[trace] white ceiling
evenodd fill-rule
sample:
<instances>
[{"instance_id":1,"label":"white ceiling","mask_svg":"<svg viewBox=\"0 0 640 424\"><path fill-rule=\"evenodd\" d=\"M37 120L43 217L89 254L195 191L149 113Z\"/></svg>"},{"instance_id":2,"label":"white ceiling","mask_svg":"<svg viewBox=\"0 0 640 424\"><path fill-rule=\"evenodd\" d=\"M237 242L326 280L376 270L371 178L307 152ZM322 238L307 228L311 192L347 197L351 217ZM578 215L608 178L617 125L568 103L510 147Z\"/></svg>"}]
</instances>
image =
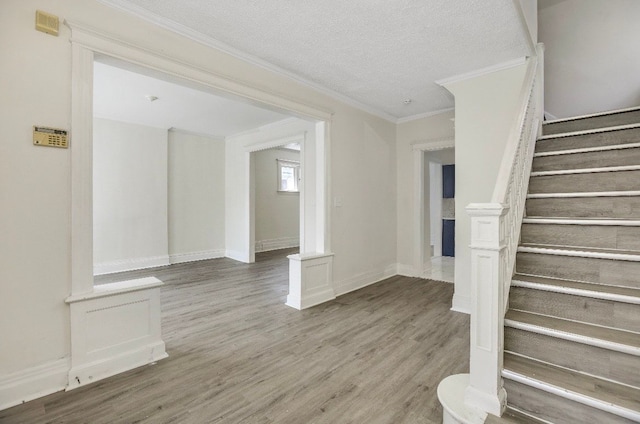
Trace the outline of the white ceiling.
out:
<instances>
[{"instance_id":1,"label":"white ceiling","mask_svg":"<svg viewBox=\"0 0 640 424\"><path fill-rule=\"evenodd\" d=\"M434 81L474 71L527 56L528 48L521 20L513 0L274 0L259 2L250 0L99 0L105 3L125 10L260 65L286 74L391 120L429 113L453 107L453 97ZM408 106L403 102L407 99L413 100Z\"/></svg>"},{"instance_id":2,"label":"white ceiling","mask_svg":"<svg viewBox=\"0 0 640 424\"><path fill-rule=\"evenodd\" d=\"M209 93L105 64L96 61L94 65L94 116L109 119L160 128L174 128L208 135L219 138L257 128L267 124L287 119L287 115L264 109L245 103L217 96ZM146 96L155 96L159 99L152 102Z\"/></svg>"}]
</instances>

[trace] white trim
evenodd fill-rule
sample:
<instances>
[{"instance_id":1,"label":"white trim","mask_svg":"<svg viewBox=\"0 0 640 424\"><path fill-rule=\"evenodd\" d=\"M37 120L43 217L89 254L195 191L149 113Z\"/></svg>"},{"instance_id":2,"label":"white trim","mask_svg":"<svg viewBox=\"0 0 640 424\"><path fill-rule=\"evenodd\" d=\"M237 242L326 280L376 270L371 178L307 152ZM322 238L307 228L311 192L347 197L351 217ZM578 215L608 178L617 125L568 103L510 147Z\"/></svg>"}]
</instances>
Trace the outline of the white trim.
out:
<instances>
[{"instance_id":1,"label":"white trim","mask_svg":"<svg viewBox=\"0 0 640 424\"><path fill-rule=\"evenodd\" d=\"M582 219L560 218L523 218L523 224L541 224L564 225L587 225L610 226L628 226L632 227L636 226L640 226L640 220L622 219L601 219L597 218L591 219Z\"/></svg>"},{"instance_id":2,"label":"white trim","mask_svg":"<svg viewBox=\"0 0 640 424\"><path fill-rule=\"evenodd\" d=\"M155 362L168 357L165 348L164 342L161 341L145 346L100 360L74 367L69 370L69 382L66 391L87 385L93 382L127 371L149 364L153 365Z\"/></svg>"},{"instance_id":3,"label":"white trim","mask_svg":"<svg viewBox=\"0 0 640 424\"><path fill-rule=\"evenodd\" d=\"M452 300L452 305L450 309L453 311L459 312L467 314L471 314L471 300L469 296L464 296L454 292Z\"/></svg>"},{"instance_id":4,"label":"white trim","mask_svg":"<svg viewBox=\"0 0 640 424\"><path fill-rule=\"evenodd\" d=\"M199 137L211 139L217 141L221 141L221 142L225 141L225 137L223 134L222 136L210 134L203 133L189 130L173 127L171 127L166 131L170 132L174 132L189 135L197 136Z\"/></svg>"},{"instance_id":5,"label":"white trim","mask_svg":"<svg viewBox=\"0 0 640 424\"><path fill-rule=\"evenodd\" d=\"M579 174L594 173L613 172L632 171L640 170L640 165L627 165L625 166L616 166L608 167L590 168L572 169L566 170L544 171L531 172L531 177L545 176L558 175Z\"/></svg>"},{"instance_id":6,"label":"white trim","mask_svg":"<svg viewBox=\"0 0 640 424\"><path fill-rule=\"evenodd\" d=\"M455 148L455 137L445 137L443 138L432 139L416 140L410 144L413 151L432 151L441 150L449 148Z\"/></svg>"},{"instance_id":7,"label":"white trim","mask_svg":"<svg viewBox=\"0 0 640 424\"><path fill-rule=\"evenodd\" d=\"M70 367L70 363L69 358L64 358L49 362L12 373L4 375L0 377L0 411L49 394L64 390L67 384L67 374Z\"/></svg>"},{"instance_id":8,"label":"white trim","mask_svg":"<svg viewBox=\"0 0 640 424\"><path fill-rule=\"evenodd\" d=\"M553 119L545 122L545 124L552 124L562 122L577 120L588 118L611 115L621 113L629 112L637 110L640 110L640 106L635 106L633 107L625 108L611 111L601 112L590 114L565 118L557 118L549 113L545 112L545 114L551 116Z\"/></svg>"},{"instance_id":9,"label":"white trim","mask_svg":"<svg viewBox=\"0 0 640 424\"><path fill-rule=\"evenodd\" d=\"M193 252L170 254L169 259L171 264L175 264L191 262L212 259L220 258L225 257L225 249L216 249L212 250Z\"/></svg>"},{"instance_id":10,"label":"white trim","mask_svg":"<svg viewBox=\"0 0 640 424\"><path fill-rule=\"evenodd\" d=\"M564 155L585 153L627 149L636 148L640 147L640 142L636 143L632 143L604 146L591 147L574 149L561 150L548 152L544 152L534 153L534 157L543 157Z\"/></svg>"},{"instance_id":11,"label":"white trim","mask_svg":"<svg viewBox=\"0 0 640 424\"><path fill-rule=\"evenodd\" d=\"M544 140L559 138L563 138L575 136L594 134L600 133L617 131L631 129L640 128L640 123L635 123L633 124L628 124L616 126L596 128L597 129L590 129L570 132L553 134L545 135L538 138L539 141Z\"/></svg>"},{"instance_id":12,"label":"white trim","mask_svg":"<svg viewBox=\"0 0 640 424\"><path fill-rule=\"evenodd\" d=\"M334 282L334 290L337 297L348 293L377 283L381 281L394 276L397 275L397 266L395 263L387 266L383 269L358 274L342 280Z\"/></svg>"},{"instance_id":13,"label":"white trim","mask_svg":"<svg viewBox=\"0 0 640 424\"><path fill-rule=\"evenodd\" d=\"M488 414L476 408L468 406L464 401L466 389L469 387L470 374L457 374L448 376L439 383L437 389L437 397L443 408L443 424L484 424Z\"/></svg>"},{"instance_id":14,"label":"white trim","mask_svg":"<svg viewBox=\"0 0 640 424\"><path fill-rule=\"evenodd\" d=\"M411 122L417 120L434 116L441 114L450 112L455 111L454 107L450 108L446 108L434 111L417 114L410 116L399 118L396 120L396 124L401 124Z\"/></svg>"},{"instance_id":15,"label":"white trim","mask_svg":"<svg viewBox=\"0 0 640 424\"><path fill-rule=\"evenodd\" d=\"M248 252L243 252L227 249L225 251L225 257L231 259L245 263L251 263L250 257Z\"/></svg>"},{"instance_id":16,"label":"white trim","mask_svg":"<svg viewBox=\"0 0 640 424\"><path fill-rule=\"evenodd\" d=\"M437 85L445 86L485 75L515 67L523 64L526 62L527 56L522 57L507 61L496 64L483 68L460 74L434 81Z\"/></svg>"},{"instance_id":17,"label":"white trim","mask_svg":"<svg viewBox=\"0 0 640 424\"><path fill-rule=\"evenodd\" d=\"M126 259L94 264L93 271L93 275L101 275L141 269L151 268L169 265L170 261L169 255L162 255L151 257Z\"/></svg>"},{"instance_id":18,"label":"white trim","mask_svg":"<svg viewBox=\"0 0 640 424\"><path fill-rule=\"evenodd\" d=\"M282 94L252 85L248 82L236 80L212 70L167 55L162 52L131 44L113 35L108 34L78 22L65 20L65 24L72 30L71 45L76 45L89 51L103 54L120 62L136 65L161 72L167 75L177 77L183 80L196 83L266 105L293 112L311 118L319 120L330 120L333 113L284 96Z\"/></svg>"},{"instance_id":19,"label":"white trim","mask_svg":"<svg viewBox=\"0 0 640 424\"><path fill-rule=\"evenodd\" d=\"M167 18L158 15L138 6L122 0L97 0L106 5L133 15L141 19L180 35L200 44L223 52L235 58L282 76L289 78L304 86L309 87L321 93L341 102L393 123L397 121L397 117L379 109L365 104L357 100L312 81L302 76L273 64L251 54L239 50L212 37L208 36Z\"/></svg>"},{"instance_id":20,"label":"white trim","mask_svg":"<svg viewBox=\"0 0 640 424\"><path fill-rule=\"evenodd\" d=\"M90 293L79 294L70 296L65 299L65 303L69 304L88 300L102 298L119 295L127 293L159 287L163 285L162 281L154 277L145 277L143 278L135 279L99 285L94 286L94 291Z\"/></svg>"},{"instance_id":21,"label":"white trim","mask_svg":"<svg viewBox=\"0 0 640 424\"><path fill-rule=\"evenodd\" d=\"M575 392L565 388L556 386L546 382L532 378L510 370L505 369L501 372L503 377L511 380L560 397L607 412L629 419L635 422L640 422L640 413L608 402Z\"/></svg>"},{"instance_id":22,"label":"white trim","mask_svg":"<svg viewBox=\"0 0 640 424\"><path fill-rule=\"evenodd\" d=\"M300 237L281 237L283 238L259 240L255 242L255 252L263 252L276 250L296 247L300 246Z\"/></svg>"},{"instance_id":23,"label":"white trim","mask_svg":"<svg viewBox=\"0 0 640 424\"><path fill-rule=\"evenodd\" d=\"M608 192L584 192L562 193L546 193L528 194L526 198L530 199L555 198L572 198L595 197L625 197L640 196L640 191L610 191Z\"/></svg>"},{"instance_id":24,"label":"white trim","mask_svg":"<svg viewBox=\"0 0 640 424\"><path fill-rule=\"evenodd\" d=\"M640 262L640 255L619 253L601 252L594 251L561 249L545 248L535 247L519 246L517 251L523 253L544 254L558 256L580 257L587 258L601 259L618 260L636 262Z\"/></svg>"},{"instance_id":25,"label":"white trim","mask_svg":"<svg viewBox=\"0 0 640 424\"><path fill-rule=\"evenodd\" d=\"M424 278L422 277L421 277L420 273L416 272L415 267L412 265L398 263L397 265L396 263L396 274L401 276L410 277L417 277Z\"/></svg>"},{"instance_id":26,"label":"white trim","mask_svg":"<svg viewBox=\"0 0 640 424\"><path fill-rule=\"evenodd\" d=\"M618 302L634 304L640 304L640 295L636 297L614 293L591 290L585 288L581 289L579 288L556 285L534 282L526 281L522 279L512 279L512 287L518 287L550 292L559 293L605 300L609 300ZM581 283L585 285L590 283Z\"/></svg>"},{"instance_id":27,"label":"white trim","mask_svg":"<svg viewBox=\"0 0 640 424\"><path fill-rule=\"evenodd\" d=\"M543 123L543 125L547 123L550 123L559 119L554 115L547 111L544 111L544 116L545 120Z\"/></svg>"}]
</instances>

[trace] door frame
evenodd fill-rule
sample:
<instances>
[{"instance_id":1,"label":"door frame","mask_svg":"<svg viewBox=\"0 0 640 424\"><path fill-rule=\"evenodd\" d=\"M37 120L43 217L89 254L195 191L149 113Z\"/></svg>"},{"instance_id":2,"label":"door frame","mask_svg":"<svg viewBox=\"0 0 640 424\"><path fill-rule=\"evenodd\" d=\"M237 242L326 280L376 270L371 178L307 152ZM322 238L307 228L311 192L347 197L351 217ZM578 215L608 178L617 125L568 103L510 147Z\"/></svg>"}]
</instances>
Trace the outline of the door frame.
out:
<instances>
[{"instance_id":1,"label":"door frame","mask_svg":"<svg viewBox=\"0 0 640 424\"><path fill-rule=\"evenodd\" d=\"M413 192L414 206L413 231L414 237L413 241L414 257L413 263L414 269L414 276L421 277L424 273L424 257L426 249L425 231L425 188L424 184L425 170L425 152L441 150L455 147L455 139L447 137L438 139L428 140L419 140L411 143L413 160Z\"/></svg>"}]
</instances>

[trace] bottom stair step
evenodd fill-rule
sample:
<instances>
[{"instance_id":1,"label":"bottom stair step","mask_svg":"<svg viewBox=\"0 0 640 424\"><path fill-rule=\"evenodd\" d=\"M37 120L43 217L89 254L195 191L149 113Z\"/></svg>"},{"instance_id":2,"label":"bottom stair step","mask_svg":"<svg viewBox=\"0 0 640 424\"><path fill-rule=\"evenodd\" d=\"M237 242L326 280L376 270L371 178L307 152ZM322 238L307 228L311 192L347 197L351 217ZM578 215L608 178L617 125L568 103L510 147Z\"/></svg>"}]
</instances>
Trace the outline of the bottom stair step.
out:
<instances>
[{"instance_id":1,"label":"bottom stair step","mask_svg":"<svg viewBox=\"0 0 640 424\"><path fill-rule=\"evenodd\" d=\"M512 408L508 408L501 417L499 417L489 414L485 420L484 424L546 424L547 422L532 417L523 413Z\"/></svg>"},{"instance_id":2,"label":"bottom stair step","mask_svg":"<svg viewBox=\"0 0 640 424\"><path fill-rule=\"evenodd\" d=\"M542 419L557 423L623 423L640 422L640 389L601 379L520 356L505 352L503 374L508 404Z\"/></svg>"}]
</instances>

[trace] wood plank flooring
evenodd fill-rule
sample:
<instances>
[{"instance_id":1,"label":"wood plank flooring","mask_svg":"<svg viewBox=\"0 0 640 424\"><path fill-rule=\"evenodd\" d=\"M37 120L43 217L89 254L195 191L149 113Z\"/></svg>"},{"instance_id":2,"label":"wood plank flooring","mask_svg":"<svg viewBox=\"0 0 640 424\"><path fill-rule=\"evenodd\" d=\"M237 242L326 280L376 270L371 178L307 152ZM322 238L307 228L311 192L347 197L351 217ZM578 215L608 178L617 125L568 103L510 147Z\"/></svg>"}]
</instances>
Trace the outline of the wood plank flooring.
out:
<instances>
[{"instance_id":1,"label":"wood plank flooring","mask_svg":"<svg viewBox=\"0 0 640 424\"><path fill-rule=\"evenodd\" d=\"M394 277L308 310L298 311L283 305L288 292L288 250L258 254L256 264L243 264L227 259L218 259L131 272L97 278L97 283L154 275L166 283L162 290L162 328L169 358L69 392L61 392L0 412L0 423L92 423L302 423L441 423L442 413L436 394L437 385L445 376L468 371L469 327L468 315L449 311L453 288L451 284L406 277Z\"/></svg>"}]
</instances>

